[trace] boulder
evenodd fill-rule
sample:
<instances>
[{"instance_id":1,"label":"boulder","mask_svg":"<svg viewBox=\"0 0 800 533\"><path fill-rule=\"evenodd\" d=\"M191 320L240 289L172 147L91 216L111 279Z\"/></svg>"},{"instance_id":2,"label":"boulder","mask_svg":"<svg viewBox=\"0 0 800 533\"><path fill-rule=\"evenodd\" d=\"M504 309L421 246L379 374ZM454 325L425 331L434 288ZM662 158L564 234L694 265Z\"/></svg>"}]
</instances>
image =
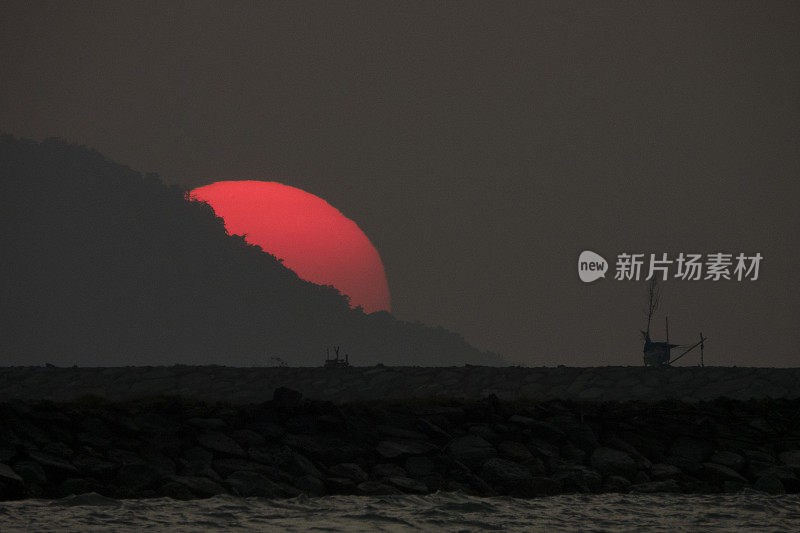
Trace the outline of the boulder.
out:
<instances>
[{"instance_id":1,"label":"boulder","mask_svg":"<svg viewBox=\"0 0 800 533\"><path fill-rule=\"evenodd\" d=\"M677 482L673 479L667 479L669 480L655 481L631 485L630 492L635 493L675 493L680 492L680 488Z\"/></svg>"},{"instance_id":2,"label":"boulder","mask_svg":"<svg viewBox=\"0 0 800 533\"><path fill-rule=\"evenodd\" d=\"M227 428L227 424L224 420L217 418L190 418L185 422L189 425L201 429L211 431L222 431Z\"/></svg>"},{"instance_id":3,"label":"boulder","mask_svg":"<svg viewBox=\"0 0 800 533\"><path fill-rule=\"evenodd\" d=\"M240 457L246 457L247 454L237 442L228 436L220 432L210 431L197 436L198 443L203 447L215 453Z\"/></svg>"},{"instance_id":4,"label":"boulder","mask_svg":"<svg viewBox=\"0 0 800 533\"><path fill-rule=\"evenodd\" d=\"M194 494L201 497L210 497L221 494L225 494L226 490L219 484L209 479L196 476L177 476L171 476L170 481L177 483L184 486Z\"/></svg>"},{"instance_id":5,"label":"boulder","mask_svg":"<svg viewBox=\"0 0 800 533\"><path fill-rule=\"evenodd\" d=\"M273 395L273 403L278 407L285 410L288 409L294 409L300 405L302 398L302 394L298 391L284 387L275 388Z\"/></svg>"},{"instance_id":6,"label":"boulder","mask_svg":"<svg viewBox=\"0 0 800 533\"><path fill-rule=\"evenodd\" d=\"M195 495L184 485L173 481L169 481L157 489L156 494L161 497L171 498L177 500L189 500L195 498Z\"/></svg>"},{"instance_id":7,"label":"boulder","mask_svg":"<svg viewBox=\"0 0 800 533\"><path fill-rule=\"evenodd\" d=\"M800 450L791 450L782 452L778 456L779 460L784 464L793 468L800 468Z\"/></svg>"},{"instance_id":8,"label":"boulder","mask_svg":"<svg viewBox=\"0 0 800 533\"><path fill-rule=\"evenodd\" d=\"M598 440L593 429L588 425L569 415L559 415L559 416L548 418L547 422L560 429L565 435L567 440L588 454L592 453L593 450L599 446Z\"/></svg>"},{"instance_id":9,"label":"boulder","mask_svg":"<svg viewBox=\"0 0 800 533\"><path fill-rule=\"evenodd\" d=\"M497 451L491 444L481 437L473 434L469 434L464 436L455 438L447 444L446 449L448 454L457 460L470 464L483 464L487 459L497 456Z\"/></svg>"},{"instance_id":10,"label":"boulder","mask_svg":"<svg viewBox=\"0 0 800 533\"><path fill-rule=\"evenodd\" d=\"M429 492L428 488L424 482L406 477L401 477L394 476L387 478L388 483L406 493L425 494Z\"/></svg>"},{"instance_id":11,"label":"boulder","mask_svg":"<svg viewBox=\"0 0 800 533\"><path fill-rule=\"evenodd\" d=\"M364 495L387 495L400 494L399 490L387 484L375 481L365 481L357 485L358 492Z\"/></svg>"},{"instance_id":12,"label":"boulder","mask_svg":"<svg viewBox=\"0 0 800 533\"><path fill-rule=\"evenodd\" d=\"M630 479L635 475L639 468L637 462L626 453L612 448L600 447L594 450L591 456L591 465L602 474L606 476L616 475Z\"/></svg>"},{"instance_id":13,"label":"boulder","mask_svg":"<svg viewBox=\"0 0 800 533\"><path fill-rule=\"evenodd\" d=\"M261 434L249 429L241 429L233 432L231 436L236 442L240 444L243 449L247 449L254 447L264 446L266 443L266 439Z\"/></svg>"},{"instance_id":14,"label":"boulder","mask_svg":"<svg viewBox=\"0 0 800 533\"><path fill-rule=\"evenodd\" d=\"M536 438L540 438L548 442L559 443L565 439L565 435L564 431L554 424L519 415L514 415L509 418L509 422L525 428L529 430L532 437Z\"/></svg>"},{"instance_id":15,"label":"boulder","mask_svg":"<svg viewBox=\"0 0 800 533\"><path fill-rule=\"evenodd\" d=\"M669 450L671 456L677 457L685 459L694 464L699 465L708 460L713 452L713 445L706 441L698 438L690 437L680 437L674 440Z\"/></svg>"},{"instance_id":16,"label":"boulder","mask_svg":"<svg viewBox=\"0 0 800 533\"><path fill-rule=\"evenodd\" d=\"M765 474L758 478L753 485L753 489L769 494L773 494L777 495L785 493L785 489L781 480L776 476L772 474Z\"/></svg>"},{"instance_id":17,"label":"boulder","mask_svg":"<svg viewBox=\"0 0 800 533\"><path fill-rule=\"evenodd\" d=\"M702 463L705 477L716 483L723 484L727 481L735 482L745 484L749 483L746 479L734 470L724 465L711 462Z\"/></svg>"},{"instance_id":18,"label":"boulder","mask_svg":"<svg viewBox=\"0 0 800 533\"><path fill-rule=\"evenodd\" d=\"M378 426L378 431L384 436L396 439L407 440L418 440L422 441L426 440L426 435L417 431L405 429L387 425Z\"/></svg>"},{"instance_id":19,"label":"boulder","mask_svg":"<svg viewBox=\"0 0 800 533\"><path fill-rule=\"evenodd\" d=\"M0 481L7 483L21 484L24 483L23 478L16 473L12 468L5 464L0 463Z\"/></svg>"},{"instance_id":20,"label":"boulder","mask_svg":"<svg viewBox=\"0 0 800 533\"><path fill-rule=\"evenodd\" d=\"M498 444L497 449L501 456L512 461L524 464L529 462L535 459L533 455L524 444L514 441L504 441Z\"/></svg>"},{"instance_id":21,"label":"boulder","mask_svg":"<svg viewBox=\"0 0 800 533\"><path fill-rule=\"evenodd\" d=\"M451 435L432 422L423 418L416 419L416 427L430 438L436 442L446 442L452 439Z\"/></svg>"},{"instance_id":22,"label":"boulder","mask_svg":"<svg viewBox=\"0 0 800 533\"><path fill-rule=\"evenodd\" d=\"M610 475L604 481L602 487L603 492L625 493L628 492L632 484L628 479L617 475Z\"/></svg>"},{"instance_id":23,"label":"boulder","mask_svg":"<svg viewBox=\"0 0 800 533\"><path fill-rule=\"evenodd\" d=\"M380 456L387 459L391 459L413 455L424 455L437 449L436 446L426 442L414 441L391 441L385 440L379 442L376 449Z\"/></svg>"},{"instance_id":24,"label":"boulder","mask_svg":"<svg viewBox=\"0 0 800 533\"><path fill-rule=\"evenodd\" d=\"M369 480L368 474L356 463L341 463L330 467L329 471L334 477L345 478L357 483Z\"/></svg>"},{"instance_id":25,"label":"boulder","mask_svg":"<svg viewBox=\"0 0 800 533\"><path fill-rule=\"evenodd\" d=\"M116 468L115 464L96 456L85 454L80 454L72 460L73 465L82 473L91 477L102 478L110 477L114 472Z\"/></svg>"},{"instance_id":26,"label":"boulder","mask_svg":"<svg viewBox=\"0 0 800 533\"><path fill-rule=\"evenodd\" d=\"M294 480L293 485L304 493L313 496L320 496L326 494L327 492L325 485L320 478L308 474L298 477Z\"/></svg>"},{"instance_id":27,"label":"boulder","mask_svg":"<svg viewBox=\"0 0 800 533\"><path fill-rule=\"evenodd\" d=\"M379 463L372 468L371 477L378 480L385 479L389 477L407 477L406 471L400 466L390 463Z\"/></svg>"},{"instance_id":28,"label":"boulder","mask_svg":"<svg viewBox=\"0 0 800 533\"><path fill-rule=\"evenodd\" d=\"M32 461L19 461L13 465L13 470L23 479L26 484L32 483L43 487L47 482L47 476L44 470L40 464Z\"/></svg>"},{"instance_id":29,"label":"boulder","mask_svg":"<svg viewBox=\"0 0 800 533\"><path fill-rule=\"evenodd\" d=\"M660 463L656 463L651 466L650 470L650 474L653 479L658 480L673 479L681 477L683 473L679 468L673 465Z\"/></svg>"},{"instance_id":30,"label":"boulder","mask_svg":"<svg viewBox=\"0 0 800 533\"><path fill-rule=\"evenodd\" d=\"M356 484L352 479L334 477L330 477L323 480L331 493L339 493L350 494L356 490Z\"/></svg>"},{"instance_id":31,"label":"boulder","mask_svg":"<svg viewBox=\"0 0 800 533\"><path fill-rule=\"evenodd\" d=\"M28 454L29 458L43 467L47 471L62 475L73 475L78 473L77 468L66 460L41 452L32 450L28 450Z\"/></svg>"},{"instance_id":32,"label":"boulder","mask_svg":"<svg viewBox=\"0 0 800 533\"><path fill-rule=\"evenodd\" d=\"M416 479L421 479L433 473L435 469L435 464L430 458L423 456L413 456L406 459L405 464L405 469L409 476Z\"/></svg>"},{"instance_id":33,"label":"boulder","mask_svg":"<svg viewBox=\"0 0 800 533\"><path fill-rule=\"evenodd\" d=\"M530 471L522 465L508 460L494 457L489 459L483 464L480 474L482 478L493 484L503 487L509 487L530 482L533 477Z\"/></svg>"},{"instance_id":34,"label":"boulder","mask_svg":"<svg viewBox=\"0 0 800 533\"><path fill-rule=\"evenodd\" d=\"M745 465L745 458L736 453L728 451L716 451L711 457L709 461L717 464L722 465L737 471L741 471Z\"/></svg>"},{"instance_id":35,"label":"boulder","mask_svg":"<svg viewBox=\"0 0 800 533\"><path fill-rule=\"evenodd\" d=\"M138 491L155 487L158 482L162 480L164 476L159 469L151 465L134 463L121 466L116 475L116 484L125 490Z\"/></svg>"},{"instance_id":36,"label":"boulder","mask_svg":"<svg viewBox=\"0 0 800 533\"><path fill-rule=\"evenodd\" d=\"M552 479L561 484L564 491L569 492L589 493L598 491L601 485L601 475L597 472L591 469L578 465L562 465L550 475Z\"/></svg>"}]
</instances>

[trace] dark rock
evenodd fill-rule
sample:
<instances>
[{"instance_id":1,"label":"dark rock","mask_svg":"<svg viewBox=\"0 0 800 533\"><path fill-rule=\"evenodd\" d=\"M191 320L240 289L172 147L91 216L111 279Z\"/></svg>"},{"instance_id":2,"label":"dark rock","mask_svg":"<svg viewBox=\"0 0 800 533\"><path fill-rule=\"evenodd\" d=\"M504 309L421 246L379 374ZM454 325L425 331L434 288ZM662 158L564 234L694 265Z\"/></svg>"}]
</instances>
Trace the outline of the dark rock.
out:
<instances>
[{"instance_id":1,"label":"dark rock","mask_svg":"<svg viewBox=\"0 0 800 533\"><path fill-rule=\"evenodd\" d=\"M774 464L778 463L777 459L772 455L768 453L758 450L746 450L744 453L746 459L751 463L756 462Z\"/></svg>"},{"instance_id":2,"label":"dark rock","mask_svg":"<svg viewBox=\"0 0 800 533\"><path fill-rule=\"evenodd\" d=\"M0 463L0 481L8 483L16 483L23 484L23 478L15 472L12 468L5 464Z\"/></svg>"},{"instance_id":3,"label":"dark rock","mask_svg":"<svg viewBox=\"0 0 800 533\"><path fill-rule=\"evenodd\" d=\"M745 460L741 455L728 451L718 451L712 455L709 461L717 464L722 465L737 471L741 471L745 464Z\"/></svg>"},{"instance_id":4,"label":"dark rock","mask_svg":"<svg viewBox=\"0 0 800 533\"><path fill-rule=\"evenodd\" d=\"M210 431L223 431L227 429L227 424L224 420L217 418L191 418L187 420L187 424L194 427Z\"/></svg>"},{"instance_id":5,"label":"dark rock","mask_svg":"<svg viewBox=\"0 0 800 533\"><path fill-rule=\"evenodd\" d=\"M289 470L300 475L309 475L316 478L322 478L323 476L317 467L307 458L301 454L293 451L285 465Z\"/></svg>"},{"instance_id":6,"label":"dark rock","mask_svg":"<svg viewBox=\"0 0 800 533\"><path fill-rule=\"evenodd\" d=\"M425 494L430 491L424 482L406 477L393 477L395 476L387 478L388 483L404 492L409 493Z\"/></svg>"},{"instance_id":7,"label":"dark rock","mask_svg":"<svg viewBox=\"0 0 800 533\"><path fill-rule=\"evenodd\" d=\"M480 474L482 478L493 484L505 487L512 487L530 482L533 476L529 470L520 464L500 458L491 458L483 463Z\"/></svg>"},{"instance_id":8,"label":"dark rock","mask_svg":"<svg viewBox=\"0 0 800 533\"><path fill-rule=\"evenodd\" d=\"M369 480L369 476L358 464L352 463L341 463L330 467L329 471L334 477L345 478L357 483Z\"/></svg>"},{"instance_id":9,"label":"dark rock","mask_svg":"<svg viewBox=\"0 0 800 533\"><path fill-rule=\"evenodd\" d=\"M93 492L96 487L94 483L82 478L68 478L62 482L59 488L59 493L63 495L75 495Z\"/></svg>"},{"instance_id":10,"label":"dark rock","mask_svg":"<svg viewBox=\"0 0 800 533\"><path fill-rule=\"evenodd\" d=\"M124 464L118 471L116 477L116 481L119 486L130 491L137 491L154 487L164 477L161 471L153 466L146 464Z\"/></svg>"},{"instance_id":11,"label":"dark rock","mask_svg":"<svg viewBox=\"0 0 800 533\"><path fill-rule=\"evenodd\" d=\"M656 463L651 466L650 471L650 475L656 480L674 479L682 476L683 472L676 466L662 463Z\"/></svg>"},{"instance_id":12,"label":"dark rock","mask_svg":"<svg viewBox=\"0 0 800 533\"><path fill-rule=\"evenodd\" d=\"M161 486L157 491L157 495L160 497L165 497L177 500L189 500L195 498L195 496L185 485L172 481L170 481Z\"/></svg>"},{"instance_id":13,"label":"dark rock","mask_svg":"<svg viewBox=\"0 0 800 533\"><path fill-rule=\"evenodd\" d=\"M587 454L583 449L579 448L571 442L565 442L560 449L560 457L565 461L570 463L581 464L584 462Z\"/></svg>"},{"instance_id":14,"label":"dark rock","mask_svg":"<svg viewBox=\"0 0 800 533\"><path fill-rule=\"evenodd\" d=\"M226 478L232 474L239 471L251 472L255 472L266 475L274 471L274 467L245 459L233 457L227 457L214 460L211 464L213 470L217 472L221 477Z\"/></svg>"},{"instance_id":15,"label":"dark rock","mask_svg":"<svg viewBox=\"0 0 800 533\"><path fill-rule=\"evenodd\" d=\"M486 460L497 455L497 452L493 446L484 439L476 435L467 435L455 438L448 443L446 450L448 454L457 460L470 464L482 464Z\"/></svg>"},{"instance_id":16,"label":"dark rock","mask_svg":"<svg viewBox=\"0 0 800 533\"><path fill-rule=\"evenodd\" d=\"M748 481L733 469L723 465L711 462L702 463L705 476L712 481L721 484L727 481L738 482L746 485Z\"/></svg>"},{"instance_id":17,"label":"dark rock","mask_svg":"<svg viewBox=\"0 0 800 533\"><path fill-rule=\"evenodd\" d=\"M400 494L399 490L387 484L375 481L365 481L357 485L357 488L360 493L366 495L387 495Z\"/></svg>"},{"instance_id":18,"label":"dark rock","mask_svg":"<svg viewBox=\"0 0 800 533\"><path fill-rule=\"evenodd\" d=\"M302 398L302 394L298 391L284 387L278 387L273 394L273 403L278 407L282 409L292 409L296 408L300 405Z\"/></svg>"},{"instance_id":19,"label":"dark rock","mask_svg":"<svg viewBox=\"0 0 800 533\"><path fill-rule=\"evenodd\" d=\"M275 483L260 473L249 471L237 471L232 473L225 479L225 483L229 486L234 494L243 497L262 497L273 498L286 496L285 491Z\"/></svg>"},{"instance_id":20,"label":"dark rock","mask_svg":"<svg viewBox=\"0 0 800 533\"><path fill-rule=\"evenodd\" d=\"M560 458L560 451L558 447L553 444L544 441L540 439L532 439L528 444L528 448L533 455L547 462L551 460Z\"/></svg>"},{"instance_id":21,"label":"dark rock","mask_svg":"<svg viewBox=\"0 0 800 533\"><path fill-rule=\"evenodd\" d=\"M509 422L513 423L526 428L530 430L533 437L542 439L548 442L555 443L561 443L566 437L564 431L554 424L518 415L514 415L509 418Z\"/></svg>"},{"instance_id":22,"label":"dark rock","mask_svg":"<svg viewBox=\"0 0 800 533\"><path fill-rule=\"evenodd\" d=\"M416 425L419 430L424 433L430 438L436 442L446 442L452 439L452 436L435 424L423 418L416 419Z\"/></svg>"},{"instance_id":23,"label":"dark rock","mask_svg":"<svg viewBox=\"0 0 800 533\"><path fill-rule=\"evenodd\" d=\"M639 468L638 463L626 453L615 449L603 447L599 447L592 452L591 459L591 465L602 474L606 476L616 475L630 479L635 475Z\"/></svg>"},{"instance_id":24,"label":"dark rock","mask_svg":"<svg viewBox=\"0 0 800 533\"><path fill-rule=\"evenodd\" d=\"M429 491L433 492L444 489L445 484L445 480L443 476L437 472L424 476L421 480L428 487Z\"/></svg>"},{"instance_id":25,"label":"dark rock","mask_svg":"<svg viewBox=\"0 0 800 533\"><path fill-rule=\"evenodd\" d=\"M621 476L615 475L611 475L603 481L602 490L605 492L624 493L628 492L632 484L629 480Z\"/></svg>"},{"instance_id":26,"label":"dark rock","mask_svg":"<svg viewBox=\"0 0 800 533\"><path fill-rule=\"evenodd\" d=\"M469 428L468 432L475 435L479 436L487 441L491 443L497 442L498 436L496 432L491 428L485 425L474 425Z\"/></svg>"},{"instance_id":27,"label":"dark rock","mask_svg":"<svg viewBox=\"0 0 800 533\"><path fill-rule=\"evenodd\" d=\"M594 431L589 425L582 422L571 416L559 415L559 416L548 418L547 422L556 427L561 429L567 439L588 454L598 447L599 443Z\"/></svg>"},{"instance_id":28,"label":"dark rock","mask_svg":"<svg viewBox=\"0 0 800 533\"><path fill-rule=\"evenodd\" d=\"M150 433L161 434L167 434L179 431L179 425L156 413L144 413L136 415L133 419L133 423L142 430Z\"/></svg>"},{"instance_id":29,"label":"dark rock","mask_svg":"<svg viewBox=\"0 0 800 533\"><path fill-rule=\"evenodd\" d=\"M356 484L353 480L345 478L329 477L324 480L330 492L337 493L350 494L356 490Z\"/></svg>"},{"instance_id":30,"label":"dark rock","mask_svg":"<svg viewBox=\"0 0 800 533\"><path fill-rule=\"evenodd\" d=\"M707 441L691 437L678 437L672 444L669 450L671 455L675 457L680 457L689 461L695 464L700 464L708 460L714 450L714 446Z\"/></svg>"},{"instance_id":31,"label":"dark rock","mask_svg":"<svg viewBox=\"0 0 800 533\"><path fill-rule=\"evenodd\" d=\"M683 457L677 456L670 456L664 459L664 463L674 466L681 470L681 471L694 474L700 472L702 469L702 463L693 461L693 460Z\"/></svg>"},{"instance_id":32,"label":"dark rock","mask_svg":"<svg viewBox=\"0 0 800 533\"><path fill-rule=\"evenodd\" d=\"M407 477L407 473L404 469L397 465L389 463L381 463L374 465L371 471L371 478L379 480L391 477Z\"/></svg>"},{"instance_id":33,"label":"dark rock","mask_svg":"<svg viewBox=\"0 0 800 533\"><path fill-rule=\"evenodd\" d=\"M561 484L563 488L566 492L579 492L584 493L597 492L601 485L601 475L597 472L591 469L578 465L563 465L551 474L551 478Z\"/></svg>"},{"instance_id":34,"label":"dark rock","mask_svg":"<svg viewBox=\"0 0 800 533\"><path fill-rule=\"evenodd\" d=\"M781 480L776 476L772 474L766 474L759 477L753 485L753 489L769 494L785 494L785 489Z\"/></svg>"},{"instance_id":35,"label":"dark rock","mask_svg":"<svg viewBox=\"0 0 800 533\"><path fill-rule=\"evenodd\" d=\"M674 479L670 479L662 481L654 481L632 485L629 492L638 493L675 493L680 492L680 487Z\"/></svg>"},{"instance_id":36,"label":"dark rock","mask_svg":"<svg viewBox=\"0 0 800 533\"><path fill-rule=\"evenodd\" d=\"M209 451L205 449L198 446L195 446L188 449L183 453L182 457L186 462L190 463L194 463L198 462L203 463L210 463L213 458L213 454Z\"/></svg>"},{"instance_id":37,"label":"dark rock","mask_svg":"<svg viewBox=\"0 0 800 533\"><path fill-rule=\"evenodd\" d=\"M30 450L27 454L30 459L42 466L45 470L60 474L77 474L78 470L72 464L65 460L37 451Z\"/></svg>"},{"instance_id":38,"label":"dark rock","mask_svg":"<svg viewBox=\"0 0 800 533\"><path fill-rule=\"evenodd\" d=\"M699 465L708 460L713 451L713 445L704 440L690 437L680 437L674 441L670 447L670 455L688 460L690 463Z\"/></svg>"},{"instance_id":39,"label":"dark rock","mask_svg":"<svg viewBox=\"0 0 800 533\"><path fill-rule=\"evenodd\" d=\"M288 433L283 436L282 441L285 445L309 455L319 457L323 452L323 448L320 442L320 436L302 435Z\"/></svg>"},{"instance_id":40,"label":"dark rock","mask_svg":"<svg viewBox=\"0 0 800 533\"><path fill-rule=\"evenodd\" d=\"M778 455L780 461L784 464L791 467L796 468L800 468L800 450L792 450L783 452Z\"/></svg>"},{"instance_id":41,"label":"dark rock","mask_svg":"<svg viewBox=\"0 0 800 533\"><path fill-rule=\"evenodd\" d=\"M397 439L406 440L418 440L422 441L426 440L426 435L416 431L391 426L383 425L378 427L378 431L385 436Z\"/></svg>"},{"instance_id":42,"label":"dark rock","mask_svg":"<svg viewBox=\"0 0 800 533\"><path fill-rule=\"evenodd\" d=\"M116 465L99 457L87 455L88 454L80 454L73 459L73 465L82 473L92 477L105 478L112 476L116 469Z\"/></svg>"},{"instance_id":43,"label":"dark rock","mask_svg":"<svg viewBox=\"0 0 800 533\"><path fill-rule=\"evenodd\" d=\"M26 484L30 484L30 483L42 486L46 485L47 481L47 477L45 472L41 465L32 461L20 461L13 464L13 470L23 479Z\"/></svg>"},{"instance_id":44,"label":"dark rock","mask_svg":"<svg viewBox=\"0 0 800 533\"><path fill-rule=\"evenodd\" d=\"M258 447L266 445L266 439L260 434L254 431L247 429L235 430L230 436L245 449L248 449L252 447Z\"/></svg>"},{"instance_id":45,"label":"dark rock","mask_svg":"<svg viewBox=\"0 0 800 533\"><path fill-rule=\"evenodd\" d=\"M533 496L545 496L554 495L560 493L562 489L562 484L557 480L542 476L534 476L529 484L530 490Z\"/></svg>"},{"instance_id":46,"label":"dark rock","mask_svg":"<svg viewBox=\"0 0 800 533\"><path fill-rule=\"evenodd\" d=\"M423 455L439 449L434 445L426 442L414 441L404 441L400 442L383 440L379 442L376 449L379 455L387 459L391 459L413 455Z\"/></svg>"},{"instance_id":47,"label":"dark rock","mask_svg":"<svg viewBox=\"0 0 800 533\"><path fill-rule=\"evenodd\" d=\"M405 469L409 476L416 479L421 479L433 473L435 469L435 464L430 458L423 456L412 456L407 459L405 463Z\"/></svg>"},{"instance_id":48,"label":"dark rock","mask_svg":"<svg viewBox=\"0 0 800 533\"><path fill-rule=\"evenodd\" d=\"M635 448L635 447L619 437L612 436L606 441L607 447L622 451L628 454L637 464L642 469L647 470L652 466L652 462Z\"/></svg>"},{"instance_id":49,"label":"dark rock","mask_svg":"<svg viewBox=\"0 0 800 533\"><path fill-rule=\"evenodd\" d=\"M233 439L222 433L213 431L210 431L197 436L198 443L203 447L213 452L228 455L240 457L246 457L247 455L240 445Z\"/></svg>"},{"instance_id":50,"label":"dark rock","mask_svg":"<svg viewBox=\"0 0 800 533\"><path fill-rule=\"evenodd\" d=\"M650 477L645 471L641 470L636 473L636 474L633 478L632 482L634 483L632 484L638 484L647 483L651 481Z\"/></svg>"},{"instance_id":51,"label":"dark rock","mask_svg":"<svg viewBox=\"0 0 800 533\"><path fill-rule=\"evenodd\" d=\"M145 464L146 462L142 457L135 453L128 450L116 449L108 451L107 455L108 459L117 465L130 464Z\"/></svg>"},{"instance_id":52,"label":"dark rock","mask_svg":"<svg viewBox=\"0 0 800 533\"><path fill-rule=\"evenodd\" d=\"M171 476L170 481L180 484L187 488L196 495L202 497L210 497L221 494L225 494L226 490L219 484L207 478L192 476L176 476Z\"/></svg>"}]
</instances>

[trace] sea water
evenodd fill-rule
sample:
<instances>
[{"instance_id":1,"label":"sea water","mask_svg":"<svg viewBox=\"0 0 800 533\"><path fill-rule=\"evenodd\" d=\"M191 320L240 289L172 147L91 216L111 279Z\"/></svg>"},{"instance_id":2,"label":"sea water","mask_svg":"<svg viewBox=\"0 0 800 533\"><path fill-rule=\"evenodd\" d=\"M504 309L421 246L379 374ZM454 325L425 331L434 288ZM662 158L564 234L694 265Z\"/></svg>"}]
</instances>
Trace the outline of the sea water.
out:
<instances>
[{"instance_id":1,"label":"sea water","mask_svg":"<svg viewBox=\"0 0 800 533\"><path fill-rule=\"evenodd\" d=\"M116 500L93 494L73 496L58 500L26 500L0 503L0 531L196 531L209 530L365 532L384 531L643 531L800 531L800 495L773 496L746 490L736 494L702 495L638 495L626 494L566 495L534 499L520 499L505 497L476 497L458 493L439 493L422 496L395 496L373 497L356 496L300 497L289 499L242 498L223 496L200 500L178 501L166 498L129 500Z\"/></svg>"}]
</instances>

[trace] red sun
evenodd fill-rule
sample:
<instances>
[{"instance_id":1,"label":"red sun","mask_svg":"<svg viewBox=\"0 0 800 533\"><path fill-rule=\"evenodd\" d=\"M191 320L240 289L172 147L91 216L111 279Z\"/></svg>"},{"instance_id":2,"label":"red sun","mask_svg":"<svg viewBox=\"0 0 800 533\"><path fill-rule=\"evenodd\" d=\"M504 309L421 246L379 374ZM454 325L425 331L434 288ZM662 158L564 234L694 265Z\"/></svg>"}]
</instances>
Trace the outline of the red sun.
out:
<instances>
[{"instance_id":1,"label":"red sun","mask_svg":"<svg viewBox=\"0 0 800 533\"><path fill-rule=\"evenodd\" d=\"M344 294L348 295L352 306L362 306L366 313L390 309L390 296L383 264L375 247L355 223L321 198L296 188L275 182L253 181L221 181L192 190L191 197L208 203L224 221L229 234L244 235L247 242L257 245L278 258L301 278L317 284L332 285Z\"/></svg>"}]
</instances>

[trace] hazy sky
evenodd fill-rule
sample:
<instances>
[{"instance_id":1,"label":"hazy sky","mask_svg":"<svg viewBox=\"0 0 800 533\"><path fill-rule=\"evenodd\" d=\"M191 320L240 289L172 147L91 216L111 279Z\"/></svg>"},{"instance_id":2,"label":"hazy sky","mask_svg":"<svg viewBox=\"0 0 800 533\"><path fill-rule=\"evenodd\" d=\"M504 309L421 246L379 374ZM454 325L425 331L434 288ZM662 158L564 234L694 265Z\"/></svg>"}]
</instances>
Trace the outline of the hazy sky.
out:
<instances>
[{"instance_id":1,"label":"hazy sky","mask_svg":"<svg viewBox=\"0 0 800 533\"><path fill-rule=\"evenodd\" d=\"M0 17L0 131L37 139L55 136L93 147L108 157L142 171L159 173L165 181L195 187L223 178L262 178L300 187L329 201L361 226L379 250L387 269L394 313L400 318L441 325L461 333L477 347L498 351L511 362L533 365L642 364L638 330L644 327L645 282L601 280L585 285L577 276L577 254L588 248L613 261L618 253L739 252L764 256L758 281L665 282L661 309L670 315L670 341L691 343L701 330L709 337L706 364L796 366L800 363L798 202L800 197L800 3L692 2L124 2L3 2Z\"/></svg>"}]
</instances>

